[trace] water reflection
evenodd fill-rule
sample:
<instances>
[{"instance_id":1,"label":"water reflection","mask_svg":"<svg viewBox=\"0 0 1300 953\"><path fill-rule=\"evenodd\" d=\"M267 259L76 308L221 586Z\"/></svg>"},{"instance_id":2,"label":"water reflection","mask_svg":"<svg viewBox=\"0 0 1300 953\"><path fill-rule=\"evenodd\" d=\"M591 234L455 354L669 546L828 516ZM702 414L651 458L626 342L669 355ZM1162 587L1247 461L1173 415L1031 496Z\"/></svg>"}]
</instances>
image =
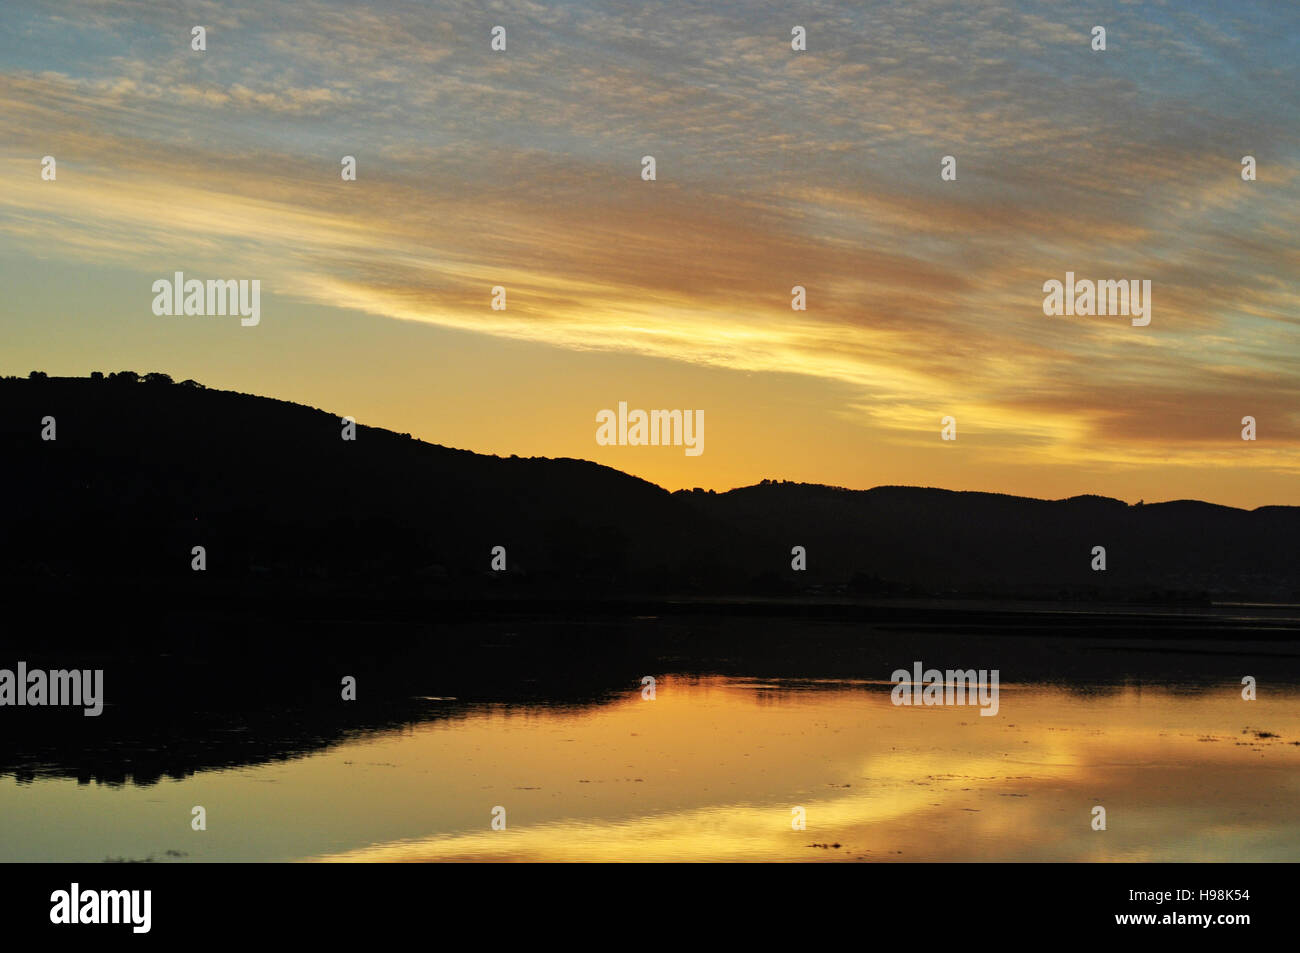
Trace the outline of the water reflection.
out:
<instances>
[{"instance_id":1,"label":"water reflection","mask_svg":"<svg viewBox=\"0 0 1300 953\"><path fill-rule=\"evenodd\" d=\"M221 679L190 678L185 702L148 693L118 697L115 717L99 719L100 745L80 720L7 722L0 753L0 860L869 860L1294 860L1300 856L1300 691L1296 658L1277 643L1116 643L909 633L895 636L787 625L759 638L754 625L688 632L695 653L683 652L660 622L600 633L575 644L490 634L476 647L395 656L362 674L361 708L336 702L336 659L291 679L267 667L267 680L300 688L287 702L256 684L226 703L212 689ZM930 666L999 667L1002 677L999 715L980 718L977 707L895 707L888 673L919 658ZM1241 674L1260 678L1259 700L1241 700ZM194 833L189 825L193 805L206 807L210 829ZM653 673L658 681L655 701L642 701L640 676ZM1090 828L1095 804L1106 807L1108 830ZM495 806L506 808L507 830L489 828ZM805 808L807 829L791 829L791 808Z\"/></svg>"},{"instance_id":2,"label":"water reflection","mask_svg":"<svg viewBox=\"0 0 1300 953\"><path fill-rule=\"evenodd\" d=\"M482 816L470 825L323 856L325 860L1280 860L1300 857L1300 709L1297 694L1246 704L1232 685L1194 692L1122 689L1088 697L1042 685L1006 686L1001 717L984 719L954 708L904 709L890 705L887 692L873 686L784 686L714 678L666 683L655 703L623 702L594 716L552 713L522 726L471 719L464 727L478 788ZM448 745L434 733L412 737L409 752L417 760L445 758ZM507 806L511 826L504 833L487 829L488 803ZM1108 830L1091 830L1091 807L1107 807ZM792 830L790 809L806 809L807 830Z\"/></svg>"}]
</instances>

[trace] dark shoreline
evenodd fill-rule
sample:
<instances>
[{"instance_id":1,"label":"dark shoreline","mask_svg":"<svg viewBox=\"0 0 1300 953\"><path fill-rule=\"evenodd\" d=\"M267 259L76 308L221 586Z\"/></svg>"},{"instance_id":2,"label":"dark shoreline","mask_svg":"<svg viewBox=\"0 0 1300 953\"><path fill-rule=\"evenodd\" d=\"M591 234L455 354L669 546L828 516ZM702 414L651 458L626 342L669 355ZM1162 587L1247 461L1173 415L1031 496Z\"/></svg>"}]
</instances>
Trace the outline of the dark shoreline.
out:
<instances>
[{"instance_id":1,"label":"dark shoreline","mask_svg":"<svg viewBox=\"0 0 1300 953\"><path fill-rule=\"evenodd\" d=\"M638 693L642 676L693 678L724 676L752 680L765 691L815 692L820 686L851 683L864 692L888 692L891 672L917 661L939 668L997 668L1008 691L1018 684L1048 684L1085 697L1138 690L1240 694L1242 676L1257 678L1260 694L1300 685L1300 644L1295 607L1205 609L987 606L873 604L623 600L598 602L510 602L412 602L399 605L350 602L292 606L173 606L163 615L144 607L134 627L116 628L116 638L72 636L66 624L98 608L102 624L114 618L108 607L83 603L51 607L62 620L0 633L0 667L103 668L106 706L99 717L85 718L80 709L0 708L0 778L75 777L83 783L152 784L158 779L309 755L360 734L393 730L483 709L596 708ZM342 676L357 678L357 701L345 703L339 695Z\"/></svg>"}]
</instances>

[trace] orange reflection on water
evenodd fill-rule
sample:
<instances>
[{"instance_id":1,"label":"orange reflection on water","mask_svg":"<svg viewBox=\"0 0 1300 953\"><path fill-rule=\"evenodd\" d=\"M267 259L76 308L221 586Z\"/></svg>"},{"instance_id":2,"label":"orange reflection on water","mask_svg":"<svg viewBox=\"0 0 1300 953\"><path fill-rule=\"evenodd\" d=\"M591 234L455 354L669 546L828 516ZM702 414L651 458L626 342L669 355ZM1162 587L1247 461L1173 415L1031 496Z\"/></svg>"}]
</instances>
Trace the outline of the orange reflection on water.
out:
<instances>
[{"instance_id":1,"label":"orange reflection on water","mask_svg":"<svg viewBox=\"0 0 1300 953\"><path fill-rule=\"evenodd\" d=\"M1294 689L1247 703L1233 684L1177 692L1132 686L1090 691L1002 684L999 714L982 718L975 707L896 707L886 685L862 682L780 683L719 678L662 678L654 702L631 691L627 700L585 709L480 712L365 743L366 755L396 767L384 797L425 805L429 832L319 856L339 861L888 860L1293 860L1300 856L1300 697ZM507 810L507 830L492 831L489 812L498 804ZM1106 808L1107 830L1092 830L1092 808ZM806 830L792 829L792 807L806 811ZM342 770L329 783L350 784Z\"/></svg>"}]
</instances>

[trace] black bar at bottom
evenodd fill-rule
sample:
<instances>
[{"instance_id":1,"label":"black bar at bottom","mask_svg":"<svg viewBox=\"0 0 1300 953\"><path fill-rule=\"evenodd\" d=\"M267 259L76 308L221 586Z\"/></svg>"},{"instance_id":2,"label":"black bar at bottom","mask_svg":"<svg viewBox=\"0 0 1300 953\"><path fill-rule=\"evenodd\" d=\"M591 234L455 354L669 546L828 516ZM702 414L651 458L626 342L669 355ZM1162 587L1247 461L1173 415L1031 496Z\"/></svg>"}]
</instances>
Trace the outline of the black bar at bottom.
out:
<instances>
[{"instance_id":1,"label":"black bar at bottom","mask_svg":"<svg viewBox=\"0 0 1300 953\"><path fill-rule=\"evenodd\" d=\"M672 935L773 938L768 931L790 929L818 945L838 935L869 943L930 932L938 943L990 931L1005 940L1133 935L1147 941L1164 937L1183 942L1195 935L1224 942L1294 933L1293 865L1169 864L1052 865L1010 864L784 865L384 865L51 865L9 866L8 888L0 893L0 918L6 939L36 935L53 940L58 934L93 943L116 935L131 942L263 938L335 944L342 939L409 935L457 943L516 933L534 943L543 940L541 929L559 929L567 939L668 941ZM75 884L79 919L120 919L120 923L51 922L70 919ZM148 931L144 932L144 894L102 893L148 890Z\"/></svg>"}]
</instances>

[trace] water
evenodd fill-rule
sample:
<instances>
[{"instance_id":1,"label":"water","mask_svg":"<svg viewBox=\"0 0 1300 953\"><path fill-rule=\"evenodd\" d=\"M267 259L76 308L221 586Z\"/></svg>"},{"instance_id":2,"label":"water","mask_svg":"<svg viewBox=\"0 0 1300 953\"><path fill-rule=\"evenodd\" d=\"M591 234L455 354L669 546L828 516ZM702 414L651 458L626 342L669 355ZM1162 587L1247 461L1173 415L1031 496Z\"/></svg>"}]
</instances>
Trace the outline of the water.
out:
<instances>
[{"instance_id":1,"label":"water","mask_svg":"<svg viewBox=\"0 0 1300 953\"><path fill-rule=\"evenodd\" d=\"M1284 645L1256 643L1151 643L891 635L872 638L870 665L847 649L863 643L862 632L791 624L747 659L730 644L708 657L630 661L628 677L574 701L413 696L397 721L311 734L271 755L259 747L244 758L197 756L185 771L114 778L76 763L50 764L48 750L0 776L0 861L548 861L797 860L904 861L1279 861L1300 859L1300 684L1268 676L1296 664ZM974 706L899 707L890 702L889 672L914 660L1001 668L999 713L982 718ZM805 659L804 668L834 675L770 676L772 652ZM1258 700L1241 699L1241 673L1261 678ZM207 751L211 739L171 737L167 743ZM641 698L641 672L657 677L655 700ZM221 742L223 752L247 745L236 725ZM206 808L207 831L191 830L191 808ZM1092 830L1094 805L1105 807L1107 830ZM491 829L492 811L504 807L506 830ZM805 812L806 830L792 829L797 806ZM845 678L842 671L865 669L873 678Z\"/></svg>"}]
</instances>

